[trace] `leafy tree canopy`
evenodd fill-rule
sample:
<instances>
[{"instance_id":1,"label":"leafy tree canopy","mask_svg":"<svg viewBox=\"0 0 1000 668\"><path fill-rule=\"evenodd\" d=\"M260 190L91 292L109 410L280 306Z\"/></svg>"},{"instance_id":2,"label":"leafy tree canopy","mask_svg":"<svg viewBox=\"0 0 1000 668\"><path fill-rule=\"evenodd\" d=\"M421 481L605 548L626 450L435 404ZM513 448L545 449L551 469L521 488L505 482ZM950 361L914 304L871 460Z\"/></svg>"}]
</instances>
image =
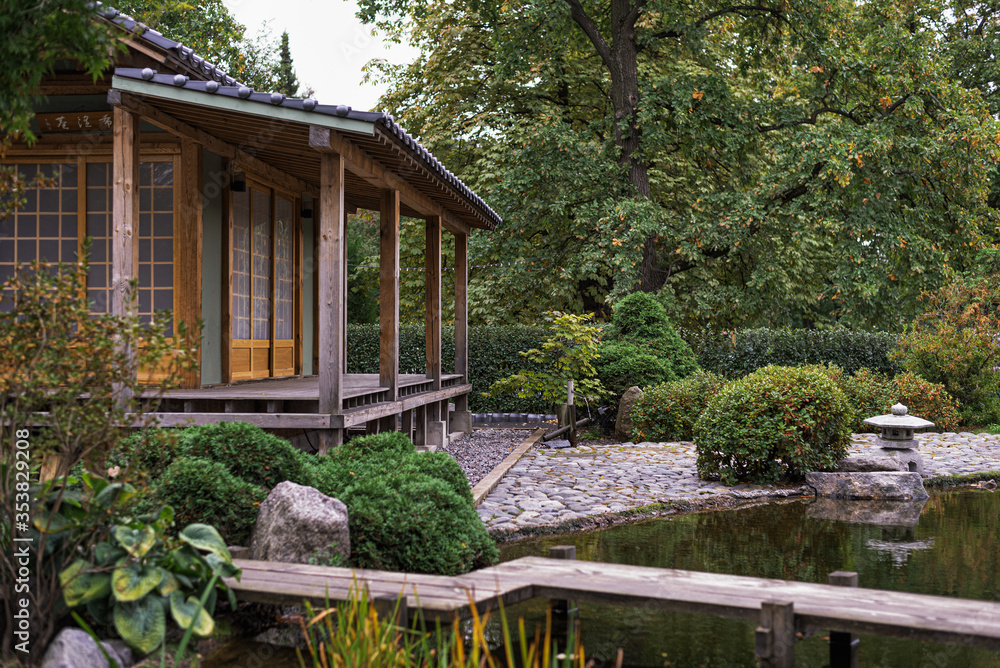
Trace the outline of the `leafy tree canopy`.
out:
<instances>
[{"instance_id":1,"label":"leafy tree canopy","mask_svg":"<svg viewBox=\"0 0 1000 668\"><path fill-rule=\"evenodd\" d=\"M225 6L222 0L200 0L196 3L180 2L176 0L119 0L114 6L172 39L181 42L240 81L258 90L277 91L281 89L279 45L266 24L254 35L248 34L246 29Z\"/></svg>"},{"instance_id":2,"label":"leafy tree canopy","mask_svg":"<svg viewBox=\"0 0 1000 668\"><path fill-rule=\"evenodd\" d=\"M505 216L505 226L491 235L474 235L472 254L477 264L516 261L510 271L494 271L471 286L473 316L515 319L538 303L548 308L597 310L610 298L639 289L655 293L677 322L718 326L803 325L897 328L919 308L917 295L972 267L975 249L996 244L997 217L988 202L997 159L996 12L985 4L948 0L741 3L659 0L417 0L361 0L360 17L421 48L419 59L406 67L372 62L369 75L392 83L381 103Z\"/></svg>"}]
</instances>

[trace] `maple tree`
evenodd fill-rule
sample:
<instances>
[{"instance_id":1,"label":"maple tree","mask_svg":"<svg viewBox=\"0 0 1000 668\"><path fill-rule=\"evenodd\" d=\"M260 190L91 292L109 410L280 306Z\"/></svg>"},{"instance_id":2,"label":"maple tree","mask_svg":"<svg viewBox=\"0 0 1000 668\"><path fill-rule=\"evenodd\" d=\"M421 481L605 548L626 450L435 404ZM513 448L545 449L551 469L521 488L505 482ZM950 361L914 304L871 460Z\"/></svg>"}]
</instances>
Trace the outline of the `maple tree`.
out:
<instances>
[{"instance_id":1,"label":"maple tree","mask_svg":"<svg viewBox=\"0 0 1000 668\"><path fill-rule=\"evenodd\" d=\"M417 45L422 54L408 67L372 62L368 76L392 83L381 103L505 217L505 226L491 235L473 236L474 263L514 262L507 271L495 271L470 286L473 318L512 319L541 308L598 311L611 299L638 289L656 293L675 320L687 325L851 326L897 329L919 309L917 296L971 267L974 250L995 243L996 216L989 205L997 155L993 65L984 56L996 39L995 15L987 6L972 3L888 2L677 3L666 0L547 0L540 2L362 0L360 16L389 34Z\"/></svg>"}]
</instances>

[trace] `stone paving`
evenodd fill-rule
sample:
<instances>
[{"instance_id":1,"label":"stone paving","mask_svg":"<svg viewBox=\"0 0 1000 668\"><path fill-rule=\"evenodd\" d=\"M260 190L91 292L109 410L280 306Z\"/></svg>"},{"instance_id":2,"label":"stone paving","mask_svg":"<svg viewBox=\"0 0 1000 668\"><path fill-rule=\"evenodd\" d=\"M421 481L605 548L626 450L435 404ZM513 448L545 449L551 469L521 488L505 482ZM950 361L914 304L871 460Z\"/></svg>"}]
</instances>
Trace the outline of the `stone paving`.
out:
<instances>
[{"instance_id":1,"label":"stone paving","mask_svg":"<svg viewBox=\"0 0 1000 668\"><path fill-rule=\"evenodd\" d=\"M557 449L534 448L528 451L478 507L479 515L490 529L513 529L562 522L590 515L621 511L667 501L690 500L719 495L745 496L749 490L771 489L765 486L740 485L731 488L715 482L697 478L695 446L689 442L655 443L638 443L583 445L575 448ZM946 432L917 434L926 477L1000 470L1000 435ZM869 454L875 448L873 434L855 434L849 455Z\"/></svg>"}]
</instances>

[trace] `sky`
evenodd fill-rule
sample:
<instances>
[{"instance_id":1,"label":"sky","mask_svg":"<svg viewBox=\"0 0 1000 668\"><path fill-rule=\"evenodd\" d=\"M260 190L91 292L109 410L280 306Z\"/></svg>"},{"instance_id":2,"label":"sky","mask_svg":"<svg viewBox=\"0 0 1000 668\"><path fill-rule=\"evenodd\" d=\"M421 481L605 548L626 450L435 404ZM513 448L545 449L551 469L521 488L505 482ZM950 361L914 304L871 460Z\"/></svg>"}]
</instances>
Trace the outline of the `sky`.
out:
<instances>
[{"instance_id":1,"label":"sky","mask_svg":"<svg viewBox=\"0 0 1000 668\"><path fill-rule=\"evenodd\" d=\"M418 52L408 45L390 44L371 34L371 27L363 26L355 16L357 8L353 0L234 0L223 0L238 21L246 25L248 34L253 36L269 19L272 35L278 40L283 30L288 32L293 64L301 87L310 86L315 90L315 99L324 104L346 104L357 110L368 110L374 107L385 86L362 85L363 67L370 59L383 58L396 63L405 63L414 59Z\"/></svg>"}]
</instances>

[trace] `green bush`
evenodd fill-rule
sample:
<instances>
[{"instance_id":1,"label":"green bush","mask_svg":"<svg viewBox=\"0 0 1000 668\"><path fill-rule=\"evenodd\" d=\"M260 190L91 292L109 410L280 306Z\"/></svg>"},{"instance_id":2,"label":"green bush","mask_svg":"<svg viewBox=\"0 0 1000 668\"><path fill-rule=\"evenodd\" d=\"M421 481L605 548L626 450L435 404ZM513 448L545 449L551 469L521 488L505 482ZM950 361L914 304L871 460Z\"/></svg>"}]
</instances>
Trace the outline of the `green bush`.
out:
<instances>
[{"instance_id":1,"label":"green bush","mask_svg":"<svg viewBox=\"0 0 1000 668\"><path fill-rule=\"evenodd\" d=\"M266 499L268 493L264 488L236 478L222 463L198 457L193 458L181 457L168 466L151 491L153 500L173 507L176 514L176 523L183 525L210 521L229 544L248 545L260 504Z\"/></svg>"},{"instance_id":2,"label":"green bush","mask_svg":"<svg viewBox=\"0 0 1000 668\"><path fill-rule=\"evenodd\" d=\"M779 330L760 328L718 332L685 330L680 334L694 351L701 367L727 378L738 378L769 365L795 366L802 364L835 364L850 375L863 367L891 378L903 369L892 357L899 339L897 335L884 332L871 332L844 330Z\"/></svg>"},{"instance_id":3,"label":"green bush","mask_svg":"<svg viewBox=\"0 0 1000 668\"><path fill-rule=\"evenodd\" d=\"M632 416L634 427L632 437L636 440L665 441L692 440L695 423L707 404L708 400L720 390L723 384L719 377L709 372L698 370L687 378L662 384L647 388L633 407Z\"/></svg>"},{"instance_id":4,"label":"green bush","mask_svg":"<svg viewBox=\"0 0 1000 668\"><path fill-rule=\"evenodd\" d=\"M863 422L864 419L880 415L888 414L890 408L896 401L896 390L892 379L864 368L859 370L852 376L844 376L841 387L855 411L855 420L852 426L852 431L859 433L877 433L878 429Z\"/></svg>"},{"instance_id":5,"label":"green bush","mask_svg":"<svg viewBox=\"0 0 1000 668\"><path fill-rule=\"evenodd\" d=\"M474 508L467 479L456 461L444 454L417 453L407 438L400 433L386 433L352 440L317 463L320 491L341 500L347 505L352 546L351 564L356 567L443 574L457 574L494 563L499 556Z\"/></svg>"},{"instance_id":6,"label":"green bush","mask_svg":"<svg viewBox=\"0 0 1000 668\"><path fill-rule=\"evenodd\" d=\"M922 296L927 303L927 311L916 320L900 340L898 356L907 370L931 382L941 384L960 405L960 419L966 426L989 424L1000 420L1000 288L994 275L980 280L958 279L934 293Z\"/></svg>"},{"instance_id":7,"label":"green bush","mask_svg":"<svg viewBox=\"0 0 1000 668\"><path fill-rule=\"evenodd\" d=\"M647 387L684 378L694 372L699 366L689 346L674 331L663 306L647 293L636 292L627 296L614 306L611 325L602 332L602 341L594 364L600 381L616 403L630 386Z\"/></svg>"},{"instance_id":8,"label":"green bush","mask_svg":"<svg viewBox=\"0 0 1000 668\"><path fill-rule=\"evenodd\" d=\"M700 476L704 478L716 475L728 486L738 482L771 483L784 477L799 479L808 471L830 469L845 455L849 441L852 410L845 395L826 374L813 368L769 366L724 386L709 402L696 424L694 433L698 456L697 465Z\"/></svg>"},{"instance_id":9,"label":"green bush","mask_svg":"<svg viewBox=\"0 0 1000 668\"><path fill-rule=\"evenodd\" d=\"M960 425L959 403L947 392L944 385L931 382L912 373L907 372L896 376L893 380L893 386L895 391L892 403L898 402L907 406L909 414L935 422L935 431L955 431ZM881 414L888 414L891 404L883 410Z\"/></svg>"},{"instance_id":10,"label":"green bush","mask_svg":"<svg viewBox=\"0 0 1000 668\"><path fill-rule=\"evenodd\" d=\"M293 446L286 440L269 433L256 426L239 422L223 422L218 424L188 427L178 433L178 451L187 457L204 458L223 464L231 474L243 481L269 490L285 480L291 480L304 485L312 485L311 470L307 455Z\"/></svg>"}]
</instances>

